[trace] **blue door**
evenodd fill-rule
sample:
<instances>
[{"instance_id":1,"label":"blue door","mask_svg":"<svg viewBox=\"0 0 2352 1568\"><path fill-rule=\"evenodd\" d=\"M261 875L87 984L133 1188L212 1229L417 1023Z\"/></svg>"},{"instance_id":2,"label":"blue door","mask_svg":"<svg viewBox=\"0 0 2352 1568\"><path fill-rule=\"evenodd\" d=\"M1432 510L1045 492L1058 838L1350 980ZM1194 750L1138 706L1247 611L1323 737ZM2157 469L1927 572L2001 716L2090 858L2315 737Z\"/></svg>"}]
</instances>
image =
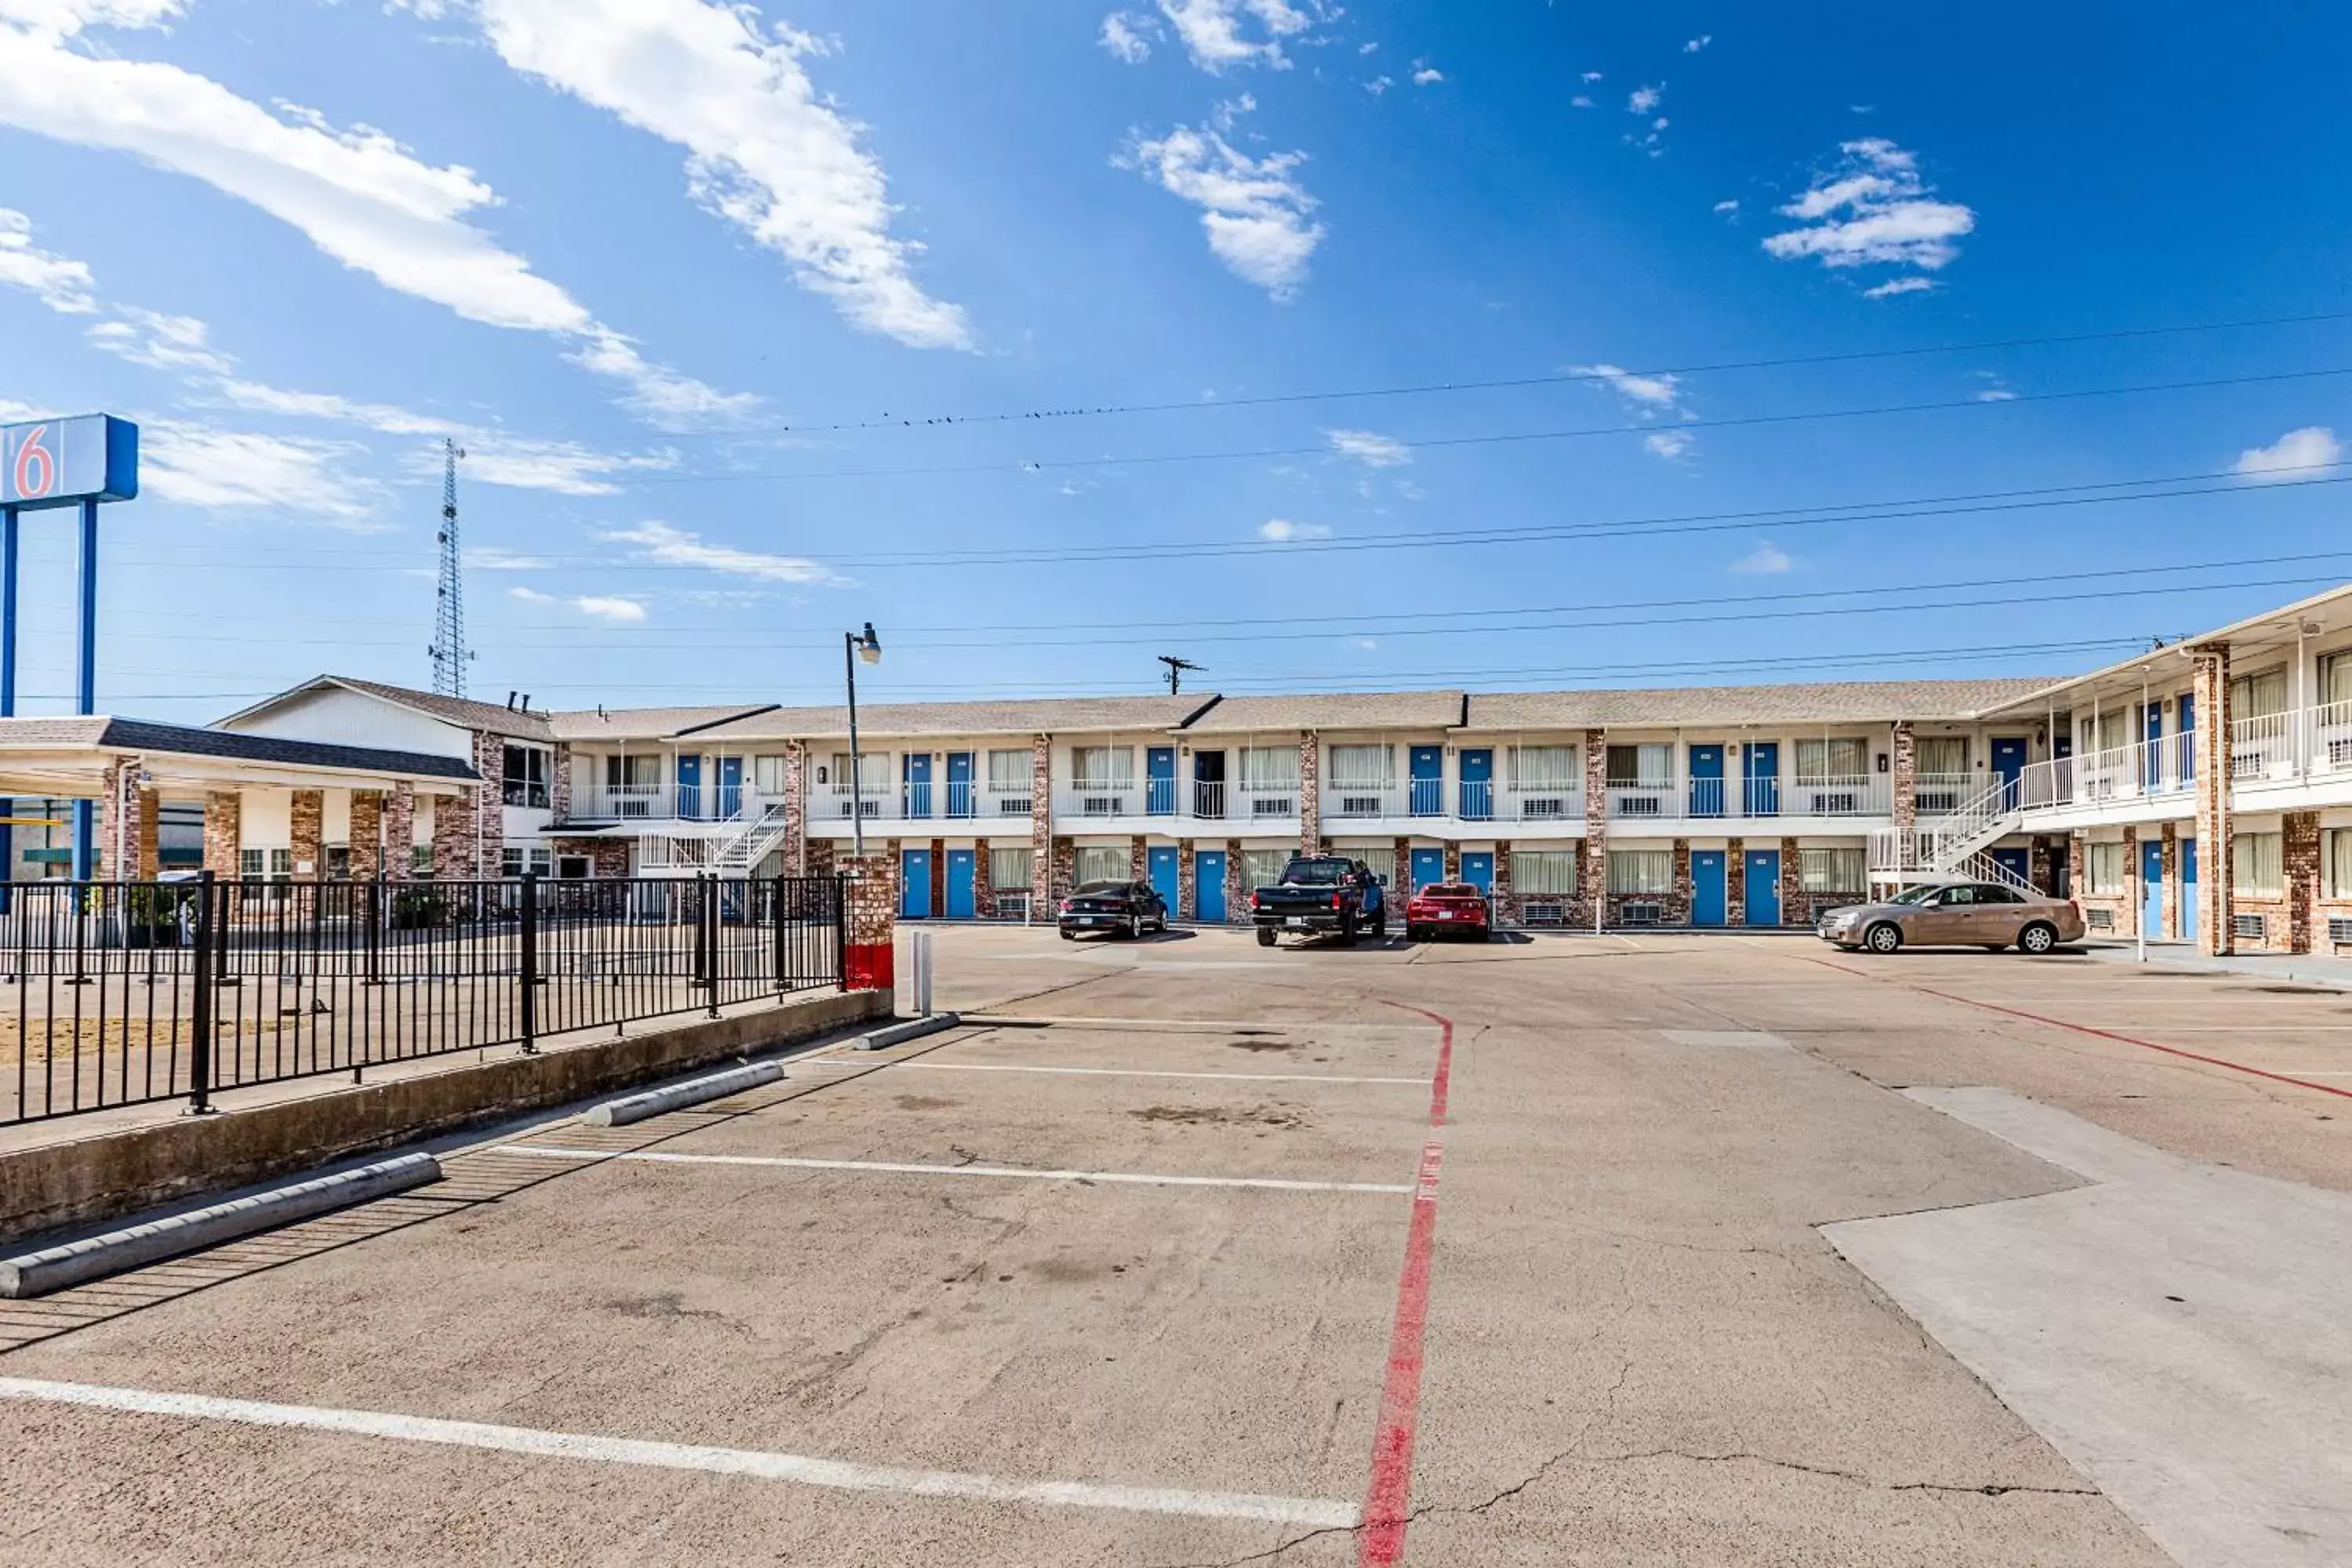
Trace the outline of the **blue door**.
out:
<instances>
[{"instance_id":1,"label":"blue door","mask_svg":"<svg viewBox=\"0 0 2352 1568\"><path fill-rule=\"evenodd\" d=\"M1462 880L1478 888L1482 894L1491 895L1494 878L1494 856L1490 852L1464 853L1461 858Z\"/></svg>"},{"instance_id":2,"label":"blue door","mask_svg":"<svg viewBox=\"0 0 2352 1568\"><path fill-rule=\"evenodd\" d=\"M1174 747L1152 747L1147 749L1147 814L1153 816L1173 816L1175 809L1176 756Z\"/></svg>"},{"instance_id":3,"label":"blue door","mask_svg":"<svg viewBox=\"0 0 2352 1568\"><path fill-rule=\"evenodd\" d=\"M1724 815L1724 750L1721 744L1695 745L1690 746L1688 754L1689 791L1688 815L1693 817L1718 817Z\"/></svg>"},{"instance_id":4,"label":"blue door","mask_svg":"<svg viewBox=\"0 0 2352 1568\"><path fill-rule=\"evenodd\" d=\"M1777 850L1749 850L1744 856L1745 899L1744 921L1748 927L1774 927L1780 923L1780 905L1779 889L1780 855Z\"/></svg>"},{"instance_id":5,"label":"blue door","mask_svg":"<svg viewBox=\"0 0 2352 1568\"><path fill-rule=\"evenodd\" d=\"M2019 783L2027 758L2027 741L2022 737L1995 737L1990 742L1991 765L2003 788L2002 801L2005 809L2013 809L2018 803Z\"/></svg>"},{"instance_id":6,"label":"blue door","mask_svg":"<svg viewBox=\"0 0 2352 1568\"><path fill-rule=\"evenodd\" d=\"M945 915L950 920L971 920L976 917L975 885L975 851L968 849L949 849L946 855Z\"/></svg>"},{"instance_id":7,"label":"blue door","mask_svg":"<svg viewBox=\"0 0 2352 1568\"><path fill-rule=\"evenodd\" d=\"M1750 816L1778 816L1780 805L1778 763L1778 742L1750 742L1746 746L1744 755L1744 815Z\"/></svg>"},{"instance_id":8,"label":"blue door","mask_svg":"<svg viewBox=\"0 0 2352 1568\"><path fill-rule=\"evenodd\" d=\"M1179 850L1171 847L1150 847L1146 853L1149 880L1173 917L1179 907Z\"/></svg>"},{"instance_id":9,"label":"blue door","mask_svg":"<svg viewBox=\"0 0 2352 1568\"><path fill-rule=\"evenodd\" d=\"M743 759L740 756L723 756L718 759L717 782L717 807L715 815L719 820L731 820L740 816L743 773Z\"/></svg>"},{"instance_id":10,"label":"blue door","mask_svg":"<svg viewBox=\"0 0 2352 1568\"><path fill-rule=\"evenodd\" d=\"M947 815L951 817L971 817L976 815L973 787L974 754L968 752L950 752L947 757Z\"/></svg>"},{"instance_id":11,"label":"blue door","mask_svg":"<svg viewBox=\"0 0 2352 1568\"><path fill-rule=\"evenodd\" d=\"M701 815L701 758L698 755L680 754L677 760L677 815L683 819L698 819Z\"/></svg>"},{"instance_id":12,"label":"blue door","mask_svg":"<svg viewBox=\"0 0 2352 1568\"><path fill-rule=\"evenodd\" d=\"M1422 888L1444 881L1444 854L1443 848L1417 847L1411 850L1410 866L1412 887L1409 891L1416 891Z\"/></svg>"},{"instance_id":13,"label":"blue door","mask_svg":"<svg viewBox=\"0 0 2352 1568\"><path fill-rule=\"evenodd\" d=\"M909 753L902 755L902 778L905 798L905 815L909 818L929 818L931 815L931 793L932 773L930 753Z\"/></svg>"},{"instance_id":14,"label":"blue door","mask_svg":"<svg viewBox=\"0 0 2352 1568\"><path fill-rule=\"evenodd\" d=\"M931 860L929 849L903 849L902 854L902 900L900 916L904 919L928 919L931 910Z\"/></svg>"},{"instance_id":15,"label":"blue door","mask_svg":"<svg viewBox=\"0 0 2352 1568\"><path fill-rule=\"evenodd\" d=\"M2163 753L2163 713L2161 702L2151 702L2142 705L2142 727L2146 743L2142 766L2142 781L2145 787L2152 789L2160 782Z\"/></svg>"},{"instance_id":16,"label":"blue door","mask_svg":"<svg viewBox=\"0 0 2352 1568\"><path fill-rule=\"evenodd\" d=\"M2031 885L2031 849L2023 847L1995 847L1989 851L1990 858L2011 873L2021 886Z\"/></svg>"},{"instance_id":17,"label":"blue door","mask_svg":"<svg viewBox=\"0 0 2352 1568\"><path fill-rule=\"evenodd\" d=\"M2142 905L2140 914L2140 932L2150 940L2159 939L2162 933L2161 915L2163 885L2161 845L2159 841L2150 840L2140 844L2140 874L2142 884Z\"/></svg>"},{"instance_id":18,"label":"blue door","mask_svg":"<svg viewBox=\"0 0 2352 1568\"><path fill-rule=\"evenodd\" d=\"M1195 855L1195 885L1198 920L1205 923L1223 923L1226 918L1225 881L1226 878L1226 854L1222 851L1200 850Z\"/></svg>"},{"instance_id":19,"label":"blue door","mask_svg":"<svg viewBox=\"0 0 2352 1568\"><path fill-rule=\"evenodd\" d=\"M1691 858L1693 882L1691 921L1695 927L1716 928L1727 925L1727 851L1693 851Z\"/></svg>"},{"instance_id":20,"label":"blue door","mask_svg":"<svg viewBox=\"0 0 2352 1568\"><path fill-rule=\"evenodd\" d=\"M2194 837L2182 837L2178 842L2180 874L2180 933L2183 940L2196 941L2199 933L2198 866L2197 841Z\"/></svg>"},{"instance_id":21,"label":"blue door","mask_svg":"<svg viewBox=\"0 0 2352 1568\"><path fill-rule=\"evenodd\" d=\"M1465 749L1459 753L1460 790L1460 817L1465 820L1490 820L1493 813L1492 786L1493 755L1491 749Z\"/></svg>"},{"instance_id":22,"label":"blue door","mask_svg":"<svg viewBox=\"0 0 2352 1568\"><path fill-rule=\"evenodd\" d=\"M2195 727L2195 699L2193 693L2183 692L2177 699L2177 733L2185 738L2176 742L2178 775L2184 785L2194 781L2195 775L2195 746L2193 741L2186 738L2193 734Z\"/></svg>"},{"instance_id":23,"label":"blue door","mask_svg":"<svg viewBox=\"0 0 2352 1568\"><path fill-rule=\"evenodd\" d=\"M1443 748L1439 746L1414 746L1410 749L1411 814L1415 816L1443 816Z\"/></svg>"}]
</instances>

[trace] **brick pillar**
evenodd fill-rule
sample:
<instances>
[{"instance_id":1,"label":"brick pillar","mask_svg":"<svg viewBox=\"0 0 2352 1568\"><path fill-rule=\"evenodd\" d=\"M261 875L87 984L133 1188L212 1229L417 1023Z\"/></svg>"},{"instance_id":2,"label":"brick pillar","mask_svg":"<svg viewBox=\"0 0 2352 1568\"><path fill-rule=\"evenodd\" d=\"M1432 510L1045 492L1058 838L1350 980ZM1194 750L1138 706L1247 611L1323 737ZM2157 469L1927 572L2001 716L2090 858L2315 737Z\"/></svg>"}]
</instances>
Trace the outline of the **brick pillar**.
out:
<instances>
[{"instance_id":1,"label":"brick pillar","mask_svg":"<svg viewBox=\"0 0 2352 1568\"><path fill-rule=\"evenodd\" d=\"M2123 829L2123 857L2125 868L2125 907L2116 935L2136 934L2144 917L2144 902L2145 891L2139 850L2139 826L2127 824Z\"/></svg>"},{"instance_id":2,"label":"brick pillar","mask_svg":"<svg viewBox=\"0 0 2352 1568\"><path fill-rule=\"evenodd\" d=\"M1726 858L1726 922L1728 927L1745 927L1746 902L1744 839L1735 837L1727 840Z\"/></svg>"},{"instance_id":3,"label":"brick pillar","mask_svg":"<svg viewBox=\"0 0 2352 1568\"><path fill-rule=\"evenodd\" d=\"M1309 731L1299 742L1299 772L1300 852L1310 857L1322 853L1319 777L1320 744L1318 735Z\"/></svg>"},{"instance_id":4,"label":"brick pillar","mask_svg":"<svg viewBox=\"0 0 2352 1568\"><path fill-rule=\"evenodd\" d=\"M204 804L204 868L224 880L236 879L241 873L241 795L235 792L214 791L206 794Z\"/></svg>"},{"instance_id":5,"label":"brick pillar","mask_svg":"<svg viewBox=\"0 0 2352 1568\"><path fill-rule=\"evenodd\" d=\"M1198 895L1195 862L1195 841L1185 839L1178 842L1178 893L1175 918L1184 921L1198 920Z\"/></svg>"},{"instance_id":6,"label":"brick pillar","mask_svg":"<svg viewBox=\"0 0 2352 1568\"><path fill-rule=\"evenodd\" d=\"M1049 911L1062 900L1069 897L1075 886L1075 841L1071 837L1056 836L1050 839L1049 891L1046 908Z\"/></svg>"},{"instance_id":7,"label":"brick pillar","mask_svg":"<svg viewBox=\"0 0 2352 1568\"><path fill-rule=\"evenodd\" d=\"M897 853L872 854L840 857L839 868L848 879L845 916L845 986L849 990L890 991L895 988L895 927L899 901L899 861Z\"/></svg>"},{"instance_id":8,"label":"brick pillar","mask_svg":"<svg viewBox=\"0 0 2352 1568\"><path fill-rule=\"evenodd\" d=\"M1032 884L1032 918L1052 914L1056 905L1054 880L1054 844L1051 821L1051 736L1041 732L1033 737L1031 811Z\"/></svg>"},{"instance_id":9,"label":"brick pillar","mask_svg":"<svg viewBox=\"0 0 2352 1568\"><path fill-rule=\"evenodd\" d=\"M1142 836L1132 836L1130 842L1130 880L1139 882L1148 879L1148 860L1146 840Z\"/></svg>"},{"instance_id":10,"label":"brick pillar","mask_svg":"<svg viewBox=\"0 0 2352 1568\"><path fill-rule=\"evenodd\" d=\"M161 796L152 788L137 791L136 807L137 811L136 840L137 879L145 881L156 880L161 874L159 833Z\"/></svg>"},{"instance_id":11,"label":"brick pillar","mask_svg":"<svg viewBox=\"0 0 2352 1568\"><path fill-rule=\"evenodd\" d=\"M1811 910L1803 907L1802 872L1799 844L1794 837L1783 837L1780 842L1779 874L1779 902L1782 925L1811 925Z\"/></svg>"},{"instance_id":12,"label":"brick pillar","mask_svg":"<svg viewBox=\"0 0 2352 1568\"><path fill-rule=\"evenodd\" d=\"M490 879L499 875L504 836L502 769L504 743L502 736L478 732L475 741L475 764L482 781L470 797L466 875Z\"/></svg>"},{"instance_id":13,"label":"brick pillar","mask_svg":"<svg viewBox=\"0 0 2352 1568\"><path fill-rule=\"evenodd\" d=\"M1580 885L1588 903L1588 917L1605 908L1608 842L1605 730L1591 729L1586 731L1583 743L1585 835L1582 845Z\"/></svg>"},{"instance_id":14,"label":"brick pillar","mask_svg":"<svg viewBox=\"0 0 2352 1568\"><path fill-rule=\"evenodd\" d=\"M1893 729L1891 763L1892 823L1898 829L1909 829L1916 826L1916 742L1912 721L1905 720L1896 721Z\"/></svg>"},{"instance_id":15,"label":"brick pillar","mask_svg":"<svg viewBox=\"0 0 2352 1568\"><path fill-rule=\"evenodd\" d=\"M1493 918L1504 924L1515 926L1522 922L1522 908L1515 893L1511 871L1511 843L1498 840L1494 850L1494 885L1491 900Z\"/></svg>"},{"instance_id":16,"label":"brick pillar","mask_svg":"<svg viewBox=\"0 0 2352 1568\"><path fill-rule=\"evenodd\" d=\"M2079 902L2085 895L2088 840L2087 832L2078 831L2068 837L2067 843L2070 895Z\"/></svg>"},{"instance_id":17,"label":"brick pillar","mask_svg":"<svg viewBox=\"0 0 2352 1568\"><path fill-rule=\"evenodd\" d=\"M479 786L467 785L457 795L443 795L435 798L431 837L434 877L442 881L462 881L475 879L477 842L473 828L479 811L476 798L481 792ZM484 875L494 875L499 868L494 860L484 868Z\"/></svg>"},{"instance_id":18,"label":"brick pillar","mask_svg":"<svg viewBox=\"0 0 2352 1568\"><path fill-rule=\"evenodd\" d=\"M2305 954L2313 951L2315 905L2319 897L2322 834L2316 811L2285 813L2282 820L2282 864L2284 889L2287 904L2288 952Z\"/></svg>"},{"instance_id":19,"label":"brick pillar","mask_svg":"<svg viewBox=\"0 0 2352 1568\"><path fill-rule=\"evenodd\" d=\"M1228 839L1226 843L1226 923L1233 925L1254 924L1248 901L1251 889L1246 884L1242 843L1237 839Z\"/></svg>"},{"instance_id":20,"label":"brick pillar","mask_svg":"<svg viewBox=\"0 0 2352 1568\"><path fill-rule=\"evenodd\" d=\"M1391 890L1400 891L1402 897L1409 898L1414 890L1411 868L1411 840L1405 837L1397 837L1393 842L1394 868L1391 878Z\"/></svg>"},{"instance_id":21,"label":"brick pillar","mask_svg":"<svg viewBox=\"0 0 2352 1568\"><path fill-rule=\"evenodd\" d=\"M2035 890L2047 895L2055 895L2054 856L2052 842L2047 837L2038 836L2032 840L2029 855L2029 880Z\"/></svg>"},{"instance_id":22,"label":"brick pillar","mask_svg":"<svg viewBox=\"0 0 2352 1568\"><path fill-rule=\"evenodd\" d=\"M383 804L382 817L384 849L384 877L390 880L404 880L410 877L413 859L415 797L413 784L405 781L397 784Z\"/></svg>"},{"instance_id":23,"label":"brick pillar","mask_svg":"<svg viewBox=\"0 0 2352 1568\"><path fill-rule=\"evenodd\" d=\"M323 842L324 792L320 790L296 790L291 793L290 812L290 838L293 876L296 880L323 880L326 873Z\"/></svg>"},{"instance_id":24,"label":"brick pillar","mask_svg":"<svg viewBox=\"0 0 2352 1568\"><path fill-rule=\"evenodd\" d=\"M1449 839L1444 846L1444 877L1447 882L1458 882L1461 878L1461 848L1458 840Z\"/></svg>"},{"instance_id":25,"label":"brick pillar","mask_svg":"<svg viewBox=\"0 0 2352 1568\"><path fill-rule=\"evenodd\" d=\"M1694 886L1691 847L1687 838L1677 838L1672 841L1671 878L1672 889L1664 917L1668 923L1689 925L1692 917L1694 903Z\"/></svg>"},{"instance_id":26,"label":"brick pillar","mask_svg":"<svg viewBox=\"0 0 2352 1568\"><path fill-rule=\"evenodd\" d=\"M2230 710L2231 654L2226 643L2201 645L2191 650L2197 728L2194 742L2196 782L2196 833L2200 860L2199 936L2204 951L2210 955L2227 955L2233 952L2233 858L2229 738L2231 720Z\"/></svg>"},{"instance_id":27,"label":"brick pillar","mask_svg":"<svg viewBox=\"0 0 2352 1568\"><path fill-rule=\"evenodd\" d=\"M2160 879L2159 899L2160 908L2158 935L2165 939L2177 940L2179 934L2179 836L2176 824L2167 820L2159 827Z\"/></svg>"},{"instance_id":28,"label":"brick pillar","mask_svg":"<svg viewBox=\"0 0 2352 1568\"><path fill-rule=\"evenodd\" d=\"M104 768L95 814L95 877L117 880L136 880L140 795L135 783L141 765L136 758L118 758Z\"/></svg>"},{"instance_id":29,"label":"brick pillar","mask_svg":"<svg viewBox=\"0 0 2352 1568\"><path fill-rule=\"evenodd\" d=\"M993 920L997 913L993 880L991 871L991 843L984 837L976 839L973 851L973 902L975 919Z\"/></svg>"},{"instance_id":30,"label":"brick pillar","mask_svg":"<svg viewBox=\"0 0 2352 1568\"><path fill-rule=\"evenodd\" d=\"M783 869L788 876L808 875L806 827L808 818L807 805L808 752L804 743L797 741L787 742L784 753L784 817Z\"/></svg>"},{"instance_id":31,"label":"brick pillar","mask_svg":"<svg viewBox=\"0 0 2352 1568\"><path fill-rule=\"evenodd\" d=\"M575 756L569 743L558 742L553 749L552 776L550 782L550 802L554 822L564 822L570 818L572 795L572 773Z\"/></svg>"},{"instance_id":32,"label":"brick pillar","mask_svg":"<svg viewBox=\"0 0 2352 1568\"><path fill-rule=\"evenodd\" d=\"M349 839L350 854L350 877L354 880L364 881L375 879L383 863L382 840L383 812L383 792L356 789L351 792Z\"/></svg>"}]
</instances>

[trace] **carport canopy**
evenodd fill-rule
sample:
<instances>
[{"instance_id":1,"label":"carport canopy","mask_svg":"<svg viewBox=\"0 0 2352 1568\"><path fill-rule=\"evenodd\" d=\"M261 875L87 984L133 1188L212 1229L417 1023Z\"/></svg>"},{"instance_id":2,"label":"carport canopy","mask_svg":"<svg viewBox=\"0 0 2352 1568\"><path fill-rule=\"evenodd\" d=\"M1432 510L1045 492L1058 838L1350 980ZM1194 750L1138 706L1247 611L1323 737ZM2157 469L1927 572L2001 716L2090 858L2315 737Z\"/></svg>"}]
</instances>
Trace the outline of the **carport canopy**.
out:
<instances>
[{"instance_id":1,"label":"carport canopy","mask_svg":"<svg viewBox=\"0 0 2352 1568\"><path fill-rule=\"evenodd\" d=\"M478 780L473 767L463 758L306 741L100 715L74 718L0 718L0 797L103 798L110 768L134 762L143 775L140 784L164 798L201 798L205 794L250 788L392 790L405 783L419 795L457 795Z\"/></svg>"}]
</instances>

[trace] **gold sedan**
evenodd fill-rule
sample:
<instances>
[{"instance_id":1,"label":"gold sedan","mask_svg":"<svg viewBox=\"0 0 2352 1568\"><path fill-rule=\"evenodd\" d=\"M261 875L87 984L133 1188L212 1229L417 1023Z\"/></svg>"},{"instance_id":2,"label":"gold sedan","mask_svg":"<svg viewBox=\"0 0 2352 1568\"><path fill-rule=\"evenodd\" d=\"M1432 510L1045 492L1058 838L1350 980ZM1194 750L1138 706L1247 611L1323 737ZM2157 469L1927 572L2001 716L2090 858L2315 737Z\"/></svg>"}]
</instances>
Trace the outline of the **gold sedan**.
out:
<instances>
[{"instance_id":1,"label":"gold sedan","mask_svg":"<svg viewBox=\"0 0 2352 1568\"><path fill-rule=\"evenodd\" d=\"M1841 947L1889 954L1906 945L1977 945L1996 952L2013 946L2029 954L2045 954L2062 943L2080 941L2086 923L2075 903L1997 883L1958 881L1915 886L1884 902L1824 910L1816 928L1820 937Z\"/></svg>"}]
</instances>

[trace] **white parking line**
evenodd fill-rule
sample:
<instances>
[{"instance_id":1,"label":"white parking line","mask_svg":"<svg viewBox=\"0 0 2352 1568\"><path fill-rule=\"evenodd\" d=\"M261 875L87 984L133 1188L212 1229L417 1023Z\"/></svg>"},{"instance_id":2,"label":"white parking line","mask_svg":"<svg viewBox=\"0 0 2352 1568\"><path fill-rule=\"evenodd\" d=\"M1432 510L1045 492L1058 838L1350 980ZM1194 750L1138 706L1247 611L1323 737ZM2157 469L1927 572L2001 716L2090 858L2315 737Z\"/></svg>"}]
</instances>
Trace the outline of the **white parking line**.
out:
<instances>
[{"instance_id":1,"label":"white parking line","mask_svg":"<svg viewBox=\"0 0 2352 1568\"><path fill-rule=\"evenodd\" d=\"M1425 1036L1431 1026L1423 1023L1320 1020L1290 1023L1264 1017L1250 1019L1184 1018L1104 1016L1024 1015L996 1012L985 1008L961 1013L964 1024L973 1026L1055 1026L1150 1033L1225 1032L1252 1031L1261 1034L1354 1032L1358 1031L1404 1032Z\"/></svg>"},{"instance_id":2,"label":"white parking line","mask_svg":"<svg viewBox=\"0 0 2352 1568\"><path fill-rule=\"evenodd\" d=\"M1399 1077L1360 1077L1312 1074L1286 1074L1095 1068L1019 1064L981 1064L907 1060L882 1064L898 1068L979 1072L999 1072L1080 1076L1139 1077L1163 1079L1406 1086L1426 1089L1430 1081L1424 1078ZM800 1066L866 1068L876 1064L846 1058L810 1058Z\"/></svg>"},{"instance_id":3,"label":"white parking line","mask_svg":"<svg viewBox=\"0 0 2352 1568\"><path fill-rule=\"evenodd\" d=\"M1060 1481L1013 1481L978 1474L875 1467L781 1453L610 1437L461 1421L22 1378L0 1378L0 1398L74 1405L185 1419L320 1431L416 1443L487 1449L546 1458L737 1475L830 1489L1283 1523L1329 1529L1351 1529L1359 1520L1355 1504L1337 1500Z\"/></svg>"},{"instance_id":4,"label":"white parking line","mask_svg":"<svg viewBox=\"0 0 2352 1568\"><path fill-rule=\"evenodd\" d=\"M666 1163L729 1165L1087 1183L1103 1184L1165 1185L1405 1195L1415 1190L1410 1184L1349 1183L1269 1178L1216 1177L1190 1175L824 1159L804 1157L693 1154L652 1151L614 1152L550 1146L511 1144L499 1146L499 1152L590 1162L613 1160Z\"/></svg>"}]
</instances>

